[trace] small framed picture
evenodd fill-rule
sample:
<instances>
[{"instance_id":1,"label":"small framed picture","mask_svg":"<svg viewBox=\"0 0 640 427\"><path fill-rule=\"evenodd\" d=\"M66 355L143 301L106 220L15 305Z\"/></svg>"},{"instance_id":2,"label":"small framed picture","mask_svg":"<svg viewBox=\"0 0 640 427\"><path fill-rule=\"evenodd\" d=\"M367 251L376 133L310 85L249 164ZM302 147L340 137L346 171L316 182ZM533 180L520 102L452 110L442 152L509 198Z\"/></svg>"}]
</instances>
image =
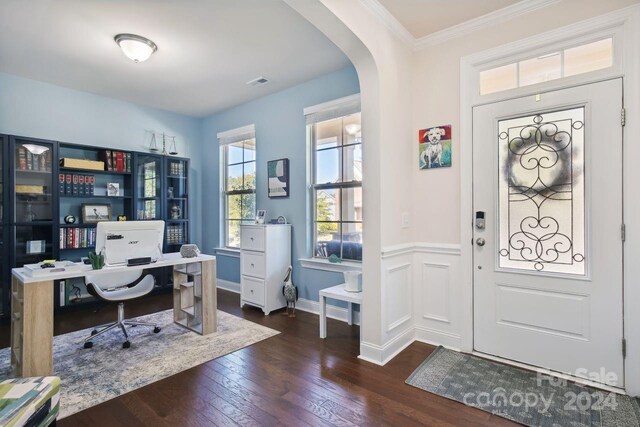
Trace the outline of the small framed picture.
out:
<instances>
[{"instance_id":1,"label":"small framed picture","mask_svg":"<svg viewBox=\"0 0 640 427\"><path fill-rule=\"evenodd\" d=\"M82 204L82 220L84 224L97 223L103 221L111 221L111 204L103 204L93 203L91 204Z\"/></svg>"},{"instance_id":2,"label":"small framed picture","mask_svg":"<svg viewBox=\"0 0 640 427\"><path fill-rule=\"evenodd\" d=\"M42 254L45 252L46 246L46 241L44 240L31 240L26 242L26 253L30 255L38 254Z\"/></svg>"},{"instance_id":3,"label":"small framed picture","mask_svg":"<svg viewBox=\"0 0 640 427\"><path fill-rule=\"evenodd\" d=\"M266 215L266 210L257 210L256 217L256 224L264 224Z\"/></svg>"},{"instance_id":4,"label":"small framed picture","mask_svg":"<svg viewBox=\"0 0 640 427\"><path fill-rule=\"evenodd\" d=\"M118 183L108 183L107 186L107 196L116 197L116 196L120 196L120 184Z\"/></svg>"},{"instance_id":5,"label":"small framed picture","mask_svg":"<svg viewBox=\"0 0 640 427\"><path fill-rule=\"evenodd\" d=\"M282 158L284 159L273 160L268 162L268 198L278 198L289 197L289 158Z\"/></svg>"}]
</instances>

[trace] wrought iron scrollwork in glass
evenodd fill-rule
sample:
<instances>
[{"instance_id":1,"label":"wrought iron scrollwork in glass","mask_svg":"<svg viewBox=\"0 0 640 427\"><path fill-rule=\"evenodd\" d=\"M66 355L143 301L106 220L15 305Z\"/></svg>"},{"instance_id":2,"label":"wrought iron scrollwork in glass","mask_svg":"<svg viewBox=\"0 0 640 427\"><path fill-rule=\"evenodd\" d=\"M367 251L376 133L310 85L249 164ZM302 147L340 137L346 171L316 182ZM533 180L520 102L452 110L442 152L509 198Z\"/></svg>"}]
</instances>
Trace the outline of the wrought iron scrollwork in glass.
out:
<instances>
[{"instance_id":1,"label":"wrought iron scrollwork in glass","mask_svg":"<svg viewBox=\"0 0 640 427\"><path fill-rule=\"evenodd\" d=\"M498 253L499 267L583 275L585 270L584 127L584 107L539 114L499 121L499 222L500 244Z\"/></svg>"}]
</instances>

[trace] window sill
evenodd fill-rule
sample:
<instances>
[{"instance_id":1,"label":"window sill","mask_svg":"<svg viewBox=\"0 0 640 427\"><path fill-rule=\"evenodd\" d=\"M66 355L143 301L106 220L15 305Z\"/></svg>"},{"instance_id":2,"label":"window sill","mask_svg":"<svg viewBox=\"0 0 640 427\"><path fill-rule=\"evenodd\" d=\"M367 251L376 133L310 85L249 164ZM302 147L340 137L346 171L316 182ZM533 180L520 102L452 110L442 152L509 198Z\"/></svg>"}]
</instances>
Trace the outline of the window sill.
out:
<instances>
[{"instance_id":1,"label":"window sill","mask_svg":"<svg viewBox=\"0 0 640 427\"><path fill-rule=\"evenodd\" d=\"M216 255L217 255L221 256L239 258L240 256L240 249L228 248L217 248L215 249Z\"/></svg>"},{"instance_id":2,"label":"window sill","mask_svg":"<svg viewBox=\"0 0 640 427\"><path fill-rule=\"evenodd\" d=\"M340 263L332 263L325 259L315 258L304 258L299 260L302 267L305 268L334 272L357 271L362 271L362 263L354 262L344 261Z\"/></svg>"}]
</instances>

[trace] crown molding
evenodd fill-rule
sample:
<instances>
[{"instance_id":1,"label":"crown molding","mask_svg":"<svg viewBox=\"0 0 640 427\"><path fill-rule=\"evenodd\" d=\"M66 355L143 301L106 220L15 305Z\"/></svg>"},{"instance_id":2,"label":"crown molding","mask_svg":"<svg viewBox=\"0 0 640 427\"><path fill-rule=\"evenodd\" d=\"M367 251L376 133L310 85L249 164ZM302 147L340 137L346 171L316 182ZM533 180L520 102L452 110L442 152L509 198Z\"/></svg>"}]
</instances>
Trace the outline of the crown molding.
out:
<instances>
[{"instance_id":1,"label":"crown molding","mask_svg":"<svg viewBox=\"0 0 640 427\"><path fill-rule=\"evenodd\" d=\"M361 3L371 12L391 31L404 43L411 49L414 50L416 41L415 37L377 0L360 0Z\"/></svg>"},{"instance_id":2,"label":"crown molding","mask_svg":"<svg viewBox=\"0 0 640 427\"><path fill-rule=\"evenodd\" d=\"M488 28L516 17L560 2L562 0L523 0L517 3L444 29L420 38L416 38L377 0L358 0L371 12L393 33L412 50L416 51L440 44L450 40L470 34L481 29Z\"/></svg>"},{"instance_id":3,"label":"crown molding","mask_svg":"<svg viewBox=\"0 0 640 427\"><path fill-rule=\"evenodd\" d=\"M560 2L562 0L524 0L515 4L478 17L414 40L414 50L419 50L443 43L452 39L464 36L482 29L488 28L522 15Z\"/></svg>"}]
</instances>

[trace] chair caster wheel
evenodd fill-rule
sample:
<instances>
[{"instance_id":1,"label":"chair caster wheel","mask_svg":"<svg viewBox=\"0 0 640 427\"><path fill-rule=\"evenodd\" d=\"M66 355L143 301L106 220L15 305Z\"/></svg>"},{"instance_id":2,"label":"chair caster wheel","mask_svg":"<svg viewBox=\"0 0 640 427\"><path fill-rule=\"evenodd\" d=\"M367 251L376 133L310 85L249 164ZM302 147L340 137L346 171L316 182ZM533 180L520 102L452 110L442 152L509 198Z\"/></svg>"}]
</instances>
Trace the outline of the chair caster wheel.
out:
<instances>
[{"instance_id":1,"label":"chair caster wheel","mask_svg":"<svg viewBox=\"0 0 640 427\"><path fill-rule=\"evenodd\" d=\"M93 347L93 343L90 341L86 342L85 342L83 347L86 349L92 348Z\"/></svg>"},{"instance_id":2,"label":"chair caster wheel","mask_svg":"<svg viewBox=\"0 0 640 427\"><path fill-rule=\"evenodd\" d=\"M125 341L122 346L124 350L125 349L130 348L131 344L130 341Z\"/></svg>"},{"instance_id":3,"label":"chair caster wheel","mask_svg":"<svg viewBox=\"0 0 640 427\"><path fill-rule=\"evenodd\" d=\"M153 330L154 333L159 333L161 330L161 328L156 326Z\"/></svg>"},{"instance_id":4,"label":"chair caster wheel","mask_svg":"<svg viewBox=\"0 0 640 427\"><path fill-rule=\"evenodd\" d=\"M91 331L91 336L93 336L97 334L99 332L95 329Z\"/></svg>"}]
</instances>

